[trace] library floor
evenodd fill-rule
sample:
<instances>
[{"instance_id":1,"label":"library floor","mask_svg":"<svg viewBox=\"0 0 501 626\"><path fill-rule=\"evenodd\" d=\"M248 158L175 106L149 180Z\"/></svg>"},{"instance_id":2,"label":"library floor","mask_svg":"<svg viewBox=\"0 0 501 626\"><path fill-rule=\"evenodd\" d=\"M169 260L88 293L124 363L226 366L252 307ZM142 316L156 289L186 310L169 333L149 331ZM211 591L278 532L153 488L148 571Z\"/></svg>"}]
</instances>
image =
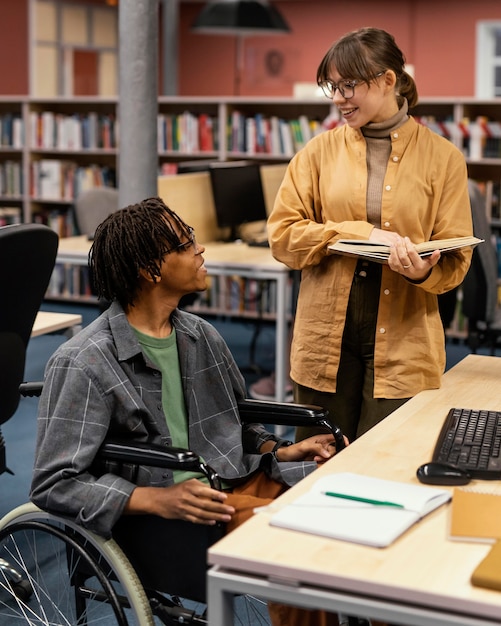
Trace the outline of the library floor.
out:
<instances>
[{"instance_id":1,"label":"library floor","mask_svg":"<svg viewBox=\"0 0 501 626\"><path fill-rule=\"evenodd\" d=\"M38 398L22 398L16 415L2 427L7 450L7 463L14 475L4 474L0 477L1 483L0 517L17 506L27 501L34 453L36 424ZM274 365L274 326L270 324L263 325L258 334L254 335L255 328L253 324L230 322L218 319L211 319L229 345L246 379L248 387L260 377L270 373ZM66 338L63 334L54 334L34 338L30 341L26 364L25 379L33 381L42 380L45 365L48 358L53 352ZM87 325L98 313L97 308L88 306L76 307L46 303L42 308L48 310L80 313L83 317L83 325ZM447 368L451 367L469 353L469 349L460 342L449 342L447 346ZM254 351L249 349L254 337L255 341ZM290 432L285 436L293 436Z\"/></svg>"}]
</instances>

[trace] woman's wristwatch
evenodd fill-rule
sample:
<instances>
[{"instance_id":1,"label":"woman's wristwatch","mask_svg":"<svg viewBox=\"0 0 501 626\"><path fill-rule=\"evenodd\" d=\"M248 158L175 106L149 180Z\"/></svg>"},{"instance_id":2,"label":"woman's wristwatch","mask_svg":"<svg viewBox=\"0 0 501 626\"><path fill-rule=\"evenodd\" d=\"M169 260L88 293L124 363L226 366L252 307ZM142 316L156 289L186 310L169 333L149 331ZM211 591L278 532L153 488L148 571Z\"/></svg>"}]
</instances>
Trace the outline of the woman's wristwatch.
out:
<instances>
[{"instance_id":1,"label":"woman's wristwatch","mask_svg":"<svg viewBox=\"0 0 501 626\"><path fill-rule=\"evenodd\" d=\"M271 451L271 453L277 462L278 462L277 453L278 449L283 447L287 447L293 444L293 442L289 440L279 439L276 443Z\"/></svg>"}]
</instances>

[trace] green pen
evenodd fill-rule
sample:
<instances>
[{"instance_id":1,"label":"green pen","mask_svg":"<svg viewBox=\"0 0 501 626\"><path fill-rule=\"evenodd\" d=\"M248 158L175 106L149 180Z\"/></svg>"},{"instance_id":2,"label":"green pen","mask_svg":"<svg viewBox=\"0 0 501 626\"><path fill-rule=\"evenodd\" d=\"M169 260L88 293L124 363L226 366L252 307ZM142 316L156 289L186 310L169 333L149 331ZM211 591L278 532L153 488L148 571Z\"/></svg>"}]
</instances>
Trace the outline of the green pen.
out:
<instances>
[{"instance_id":1,"label":"green pen","mask_svg":"<svg viewBox=\"0 0 501 626\"><path fill-rule=\"evenodd\" d=\"M358 502L380 506L388 506L400 508L405 508L402 504L386 501L377 500L356 496L332 492L330 491L324 491L323 494L327 496L339 498Z\"/></svg>"}]
</instances>

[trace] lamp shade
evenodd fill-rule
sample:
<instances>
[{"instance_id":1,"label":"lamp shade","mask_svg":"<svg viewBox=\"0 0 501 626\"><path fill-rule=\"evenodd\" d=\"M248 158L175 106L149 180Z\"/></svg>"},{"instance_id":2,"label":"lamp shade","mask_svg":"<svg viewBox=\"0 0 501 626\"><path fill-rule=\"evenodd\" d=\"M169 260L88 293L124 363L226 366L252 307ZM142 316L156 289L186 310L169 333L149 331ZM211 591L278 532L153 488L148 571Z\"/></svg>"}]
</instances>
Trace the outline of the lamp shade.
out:
<instances>
[{"instance_id":1,"label":"lamp shade","mask_svg":"<svg viewBox=\"0 0 501 626\"><path fill-rule=\"evenodd\" d=\"M211 34L244 35L275 34L290 32L290 28L280 13L265 0L214 0L207 3L192 25L192 30L200 33Z\"/></svg>"}]
</instances>

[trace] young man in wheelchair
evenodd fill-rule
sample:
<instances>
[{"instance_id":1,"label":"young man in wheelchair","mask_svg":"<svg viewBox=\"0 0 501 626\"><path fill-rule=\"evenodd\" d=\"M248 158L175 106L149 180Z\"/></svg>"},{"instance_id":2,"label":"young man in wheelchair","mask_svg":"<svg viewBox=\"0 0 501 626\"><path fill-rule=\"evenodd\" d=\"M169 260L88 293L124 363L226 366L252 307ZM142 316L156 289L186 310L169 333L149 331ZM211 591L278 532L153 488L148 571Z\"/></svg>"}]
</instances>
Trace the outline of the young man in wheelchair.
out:
<instances>
[{"instance_id":1,"label":"young man in wheelchair","mask_svg":"<svg viewBox=\"0 0 501 626\"><path fill-rule=\"evenodd\" d=\"M241 425L236 404L246 396L245 382L224 340L206 320L178 308L182 296L207 289L204 247L196 241L194 231L158 198L150 198L111 214L97 229L88 259L97 293L112 305L76 336L63 344L48 362L39 408L38 433L31 499L43 509L71 517L82 526L107 537L122 518L144 515L211 526L224 522L228 531L250 516L255 505L266 504L336 453L332 434L320 434L288 446L259 424ZM139 466L133 482L123 475L95 472L95 459L101 445L110 437L187 448L197 453L223 479L223 491L212 489L202 477L159 468ZM288 616L285 622L274 616L274 624L293 623ZM301 610L300 624L309 623Z\"/></svg>"}]
</instances>

